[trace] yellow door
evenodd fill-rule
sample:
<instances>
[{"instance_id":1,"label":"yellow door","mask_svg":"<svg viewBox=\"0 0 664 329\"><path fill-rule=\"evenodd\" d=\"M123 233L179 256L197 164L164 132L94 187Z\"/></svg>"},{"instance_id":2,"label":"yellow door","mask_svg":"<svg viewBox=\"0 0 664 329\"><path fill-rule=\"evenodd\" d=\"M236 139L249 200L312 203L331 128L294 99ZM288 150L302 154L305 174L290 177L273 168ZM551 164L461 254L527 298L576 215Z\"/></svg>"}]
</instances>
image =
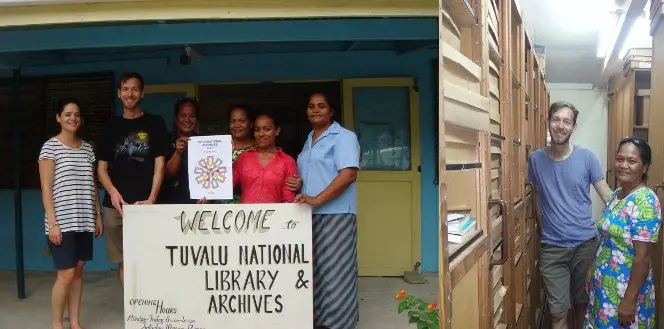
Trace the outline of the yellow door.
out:
<instances>
[{"instance_id":1,"label":"yellow door","mask_svg":"<svg viewBox=\"0 0 664 329\"><path fill-rule=\"evenodd\" d=\"M360 276L401 276L406 271L412 270L415 263L420 261L420 193L420 163L418 95L413 86L414 80L410 78L368 78L343 80L343 112L342 119L345 127L356 132L360 143L361 151L360 170L357 183L358 199L358 263Z\"/></svg>"}]
</instances>

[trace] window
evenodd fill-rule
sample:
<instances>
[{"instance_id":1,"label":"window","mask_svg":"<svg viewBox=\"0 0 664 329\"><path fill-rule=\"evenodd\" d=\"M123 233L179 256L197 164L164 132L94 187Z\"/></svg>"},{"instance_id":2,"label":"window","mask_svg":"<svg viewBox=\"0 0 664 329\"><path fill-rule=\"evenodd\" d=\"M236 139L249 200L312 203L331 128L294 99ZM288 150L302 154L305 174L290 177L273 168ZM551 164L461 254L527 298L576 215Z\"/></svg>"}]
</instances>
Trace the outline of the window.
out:
<instances>
[{"instance_id":1,"label":"window","mask_svg":"<svg viewBox=\"0 0 664 329\"><path fill-rule=\"evenodd\" d=\"M7 148L3 154L4 158L0 165L0 188L5 189L14 188L15 162L14 134L17 127L20 131L19 151L22 188L39 188L39 180L37 158L43 144L47 139L58 133L59 127L55 119L58 104L61 98L76 98L82 107L83 125L81 132L83 139L93 144L98 137L105 124L113 115L116 90L113 71L92 74L64 76L30 77L21 78L21 95L19 103L20 114L19 125L15 123L14 87L12 79L0 79L0 109L3 119L0 124L0 135L6 142Z\"/></svg>"}]
</instances>

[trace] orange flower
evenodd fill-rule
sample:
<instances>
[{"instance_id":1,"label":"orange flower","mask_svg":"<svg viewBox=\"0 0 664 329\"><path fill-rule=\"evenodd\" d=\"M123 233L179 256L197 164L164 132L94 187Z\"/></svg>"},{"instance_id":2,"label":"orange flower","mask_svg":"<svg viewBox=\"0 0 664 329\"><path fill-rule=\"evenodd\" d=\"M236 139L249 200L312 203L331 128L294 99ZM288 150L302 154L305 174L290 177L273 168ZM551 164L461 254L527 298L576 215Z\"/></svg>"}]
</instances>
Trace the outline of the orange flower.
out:
<instances>
[{"instance_id":1,"label":"orange flower","mask_svg":"<svg viewBox=\"0 0 664 329\"><path fill-rule=\"evenodd\" d=\"M399 293L399 294L404 295L406 294L406 291L405 290L401 290Z\"/></svg>"},{"instance_id":2,"label":"orange flower","mask_svg":"<svg viewBox=\"0 0 664 329\"><path fill-rule=\"evenodd\" d=\"M435 310L433 309L437 308L437 304L433 303L435 304L432 304L428 305L427 309L430 311Z\"/></svg>"},{"instance_id":3,"label":"orange flower","mask_svg":"<svg viewBox=\"0 0 664 329\"><path fill-rule=\"evenodd\" d=\"M398 294L395 296L396 301L397 300L401 300L403 296L404 295Z\"/></svg>"}]
</instances>

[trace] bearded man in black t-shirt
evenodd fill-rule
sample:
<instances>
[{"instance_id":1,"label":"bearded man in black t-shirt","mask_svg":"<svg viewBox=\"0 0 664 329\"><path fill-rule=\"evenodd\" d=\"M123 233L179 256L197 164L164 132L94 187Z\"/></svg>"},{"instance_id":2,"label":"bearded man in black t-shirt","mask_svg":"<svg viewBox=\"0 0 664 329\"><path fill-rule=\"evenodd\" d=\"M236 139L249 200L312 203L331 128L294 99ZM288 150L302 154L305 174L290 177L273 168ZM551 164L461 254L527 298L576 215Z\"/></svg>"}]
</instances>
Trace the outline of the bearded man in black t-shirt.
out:
<instances>
[{"instance_id":1,"label":"bearded man in black t-shirt","mask_svg":"<svg viewBox=\"0 0 664 329\"><path fill-rule=\"evenodd\" d=\"M161 117L144 112L138 107L144 95L144 85L142 77L136 73L131 72L121 75L118 92L118 96L123 106L123 114L111 119L97 144L98 176L106 192L103 201L105 231L107 236L107 256L110 262L120 265L118 273L121 285L124 281L123 264L122 206L126 204L152 204L156 203L163 179L166 157L169 153L169 141L165 122Z\"/></svg>"}]
</instances>

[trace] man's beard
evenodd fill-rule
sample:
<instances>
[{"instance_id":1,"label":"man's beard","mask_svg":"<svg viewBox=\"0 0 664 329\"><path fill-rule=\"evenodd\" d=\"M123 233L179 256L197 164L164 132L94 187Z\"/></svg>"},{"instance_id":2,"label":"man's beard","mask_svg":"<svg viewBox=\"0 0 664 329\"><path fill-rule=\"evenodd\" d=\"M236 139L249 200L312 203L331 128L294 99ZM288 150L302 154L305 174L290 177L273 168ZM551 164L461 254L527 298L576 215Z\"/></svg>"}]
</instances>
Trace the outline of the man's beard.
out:
<instances>
[{"instance_id":1,"label":"man's beard","mask_svg":"<svg viewBox=\"0 0 664 329\"><path fill-rule=\"evenodd\" d=\"M552 135L551 140L551 144L556 145L563 145L568 143L571 137L571 133L570 133L561 141L560 142L556 141L554 137Z\"/></svg>"},{"instance_id":2,"label":"man's beard","mask_svg":"<svg viewBox=\"0 0 664 329\"><path fill-rule=\"evenodd\" d=\"M124 99L122 103L124 108L129 110L133 110L138 109L141 103L141 99L137 99L135 100L134 101L134 105L130 107L129 106L128 107Z\"/></svg>"}]
</instances>

